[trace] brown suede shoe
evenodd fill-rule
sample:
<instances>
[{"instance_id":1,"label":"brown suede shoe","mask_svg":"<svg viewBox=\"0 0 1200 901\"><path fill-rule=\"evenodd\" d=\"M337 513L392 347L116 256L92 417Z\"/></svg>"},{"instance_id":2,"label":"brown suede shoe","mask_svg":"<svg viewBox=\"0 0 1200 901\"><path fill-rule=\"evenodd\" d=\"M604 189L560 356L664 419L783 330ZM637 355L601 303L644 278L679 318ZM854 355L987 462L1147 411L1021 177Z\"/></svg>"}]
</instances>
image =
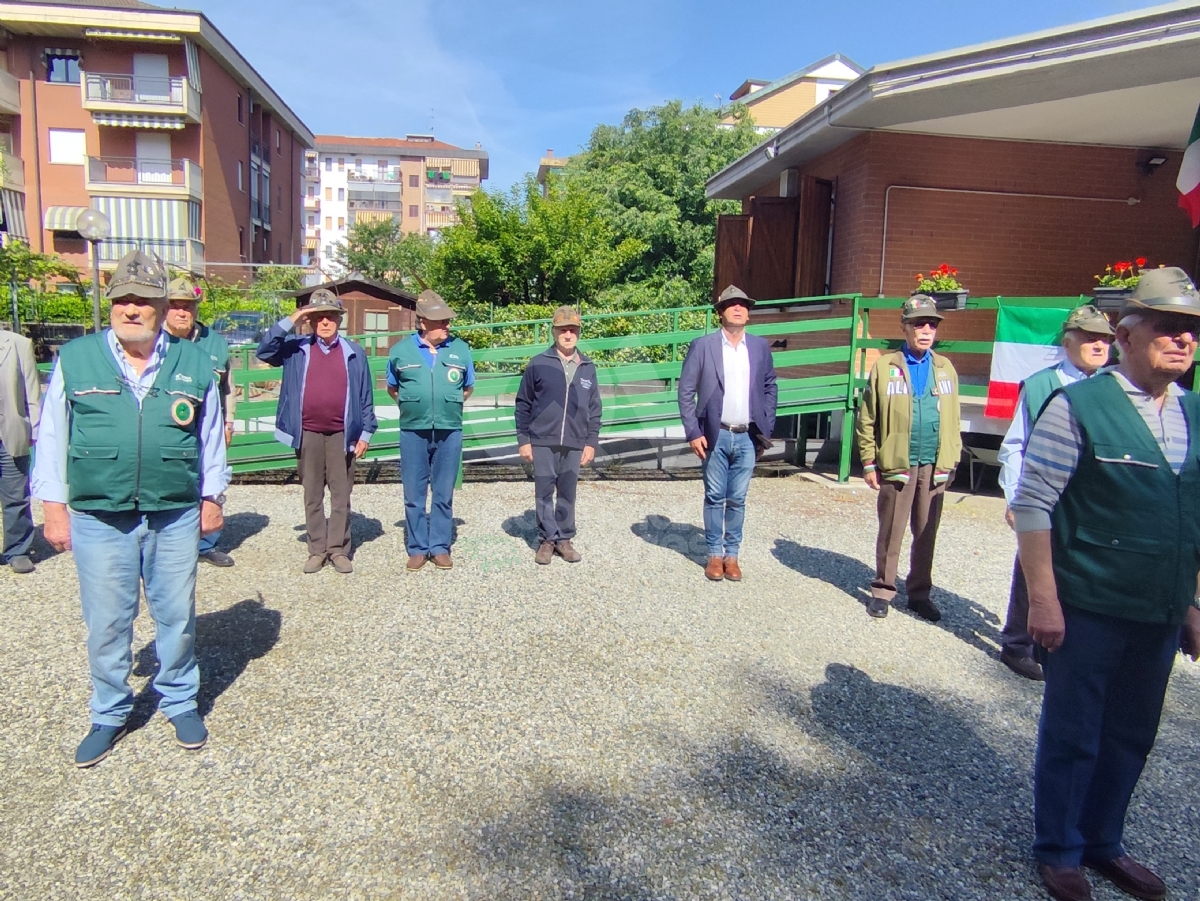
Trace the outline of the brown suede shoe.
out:
<instances>
[{"instance_id":1,"label":"brown suede shoe","mask_svg":"<svg viewBox=\"0 0 1200 901\"><path fill-rule=\"evenodd\" d=\"M561 540L556 543L554 548L556 553L569 563L575 563L580 562L582 558L578 551L575 550L570 540Z\"/></svg>"},{"instance_id":2,"label":"brown suede shoe","mask_svg":"<svg viewBox=\"0 0 1200 901\"><path fill-rule=\"evenodd\" d=\"M535 563L542 565L548 565L551 563L555 549L554 543L549 541L541 541L535 555Z\"/></svg>"},{"instance_id":3,"label":"brown suede shoe","mask_svg":"<svg viewBox=\"0 0 1200 901\"><path fill-rule=\"evenodd\" d=\"M425 564L428 560L428 556L424 554L414 554L409 556L406 565L406 571L411 572L419 571Z\"/></svg>"},{"instance_id":4,"label":"brown suede shoe","mask_svg":"<svg viewBox=\"0 0 1200 901\"><path fill-rule=\"evenodd\" d=\"M731 581L741 581L742 577L742 573L738 564L738 559L735 557L724 557L723 564L724 578Z\"/></svg>"},{"instance_id":5,"label":"brown suede shoe","mask_svg":"<svg viewBox=\"0 0 1200 901\"><path fill-rule=\"evenodd\" d=\"M724 561L722 557L718 556L713 556L709 558L704 571L706 578L713 581L722 581L724 578Z\"/></svg>"},{"instance_id":6,"label":"brown suede shoe","mask_svg":"<svg viewBox=\"0 0 1200 901\"><path fill-rule=\"evenodd\" d=\"M1166 886L1158 876L1130 856L1126 855L1103 862L1085 862L1085 866L1096 871L1113 883L1118 889L1145 901L1159 901L1167 896Z\"/></svg>"},{"instance_id":7,"label":"brown suede shoe","mask_svg":"<svg viewBox=\"0 0 1200 901\"><path fill-rule=\"evenodd\" d=\"M449 553L445 553L441 554L435 554L431 558L436 568L446 570L451 569L453 564Z\"/></svg>"},{"instance_id":8,"label":"brown suede shoe","mask_svg":"<svg viewBox=\"0 0 1200 901\"><path fill-rule=\"evenodd\" d=\"M1038 867L1038 873L1049 894L1058 901L1093 901L1089 883L1081 867L1056 867L1041 863Z\"/></svg>"}]
</instances>

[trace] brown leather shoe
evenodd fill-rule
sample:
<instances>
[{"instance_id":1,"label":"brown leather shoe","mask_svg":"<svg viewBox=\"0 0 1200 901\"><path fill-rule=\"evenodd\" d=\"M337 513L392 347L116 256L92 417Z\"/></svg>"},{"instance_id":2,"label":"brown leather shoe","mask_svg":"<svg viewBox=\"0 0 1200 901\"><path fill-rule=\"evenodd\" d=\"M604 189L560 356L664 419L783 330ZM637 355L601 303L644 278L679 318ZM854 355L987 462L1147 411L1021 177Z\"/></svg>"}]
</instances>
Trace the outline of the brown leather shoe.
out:
<instances>
[{"instance_id":1,"label":"brown leather shoe","mask_svg":"<svg viewBox=\"0 0 1200 901\"><path fill-rule=\"evenodd\" d=\"M419 571L425 564L428 560L428 556L424 554L414 554L409 556L406 565L406 571L411 572Z\"/></svg>"},{"instance_id":2,"label":"brown leather shoe","mask_svg":"<svg viewBox=\"0 0 1200 901\"><path fill-rule=\"evenodd\" d=\"M741 581L742 577L742 573L738 564L738 559L735 557L724 557L723 564L724 578L731 581Z\"/></svg>"},{"instance_id":3,"label":"brown leather shoe","mask_svg":"<svg viewBox=\"0 0 1200 901\"><path fill-rule=\"evenodd\" d=\"M562 540L555 543L554 551L568 563L575 563L580 562L582 558L579 552L573 546L570 540Z\"/></svg>"},{"instance_id":4,"label":"brown leather shoe","mask_svg":"<svg viewBox=\"0 0 1200 901\"><path fill-rule=\"evenodd\" d=\"M542 565L548 565L551 563L555 549L554 543L549 541L541 541L535 555L535 563Z\"/></svg>"},{"instance_id":5,"label":"brown leather shoe","mask_svg":"<svg viewBox=\"0 0 1200 901\"><path fill-rule=\"evenodd\" d=\"M713 556L709 558L704 571L706 578L713 581L722 581L724 578L724 561L722 557L718 556Z\"/></svg>"},{"instance_id":6,"label":"brown leather shoe","mask_svg":"<svg viewBox=\"0 0 1200 901\"><path fill-rule=\"evenodd\" d=\"M436 568L446 570L451 569L453 564L449 553L434 554L431 558Z\"/></svg>"},{"instance_id":7,"label":"brown leather shoe","mask_svg":"<svg viewBox=\"0 0 1200 901\"><path fill-rule=\"evenodd\" d=\"M1159 901L1167 896L1166 887L1164 882L1155 874L1130 856L1126 855L1103 862L1085 862L1085 866L1096 871L1113 883L1116 887L1129 894L1146 901Z\"/></svg>"},{"instance_id":8,"label":"brown leather shoe","mask_svg":"<svg viewBox=\"0 0 1200 901\"><path fill-rule=\"evenodd\" d=\"M1045 887L1051 896L1058 901L1093 901L1089 883L1081 867L1056 867L1041 863L1038 867L1038 873Z\"/></svg>"}]
</instances>

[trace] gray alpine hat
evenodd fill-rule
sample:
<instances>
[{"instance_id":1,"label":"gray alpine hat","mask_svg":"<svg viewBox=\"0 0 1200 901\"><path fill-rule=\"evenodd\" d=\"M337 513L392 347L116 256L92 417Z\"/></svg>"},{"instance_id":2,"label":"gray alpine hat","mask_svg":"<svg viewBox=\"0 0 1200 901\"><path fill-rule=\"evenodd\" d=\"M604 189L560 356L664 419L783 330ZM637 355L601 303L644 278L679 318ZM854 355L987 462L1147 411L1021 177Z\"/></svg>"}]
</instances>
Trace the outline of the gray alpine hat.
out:
<instances>
[{"instance_id":1,"label":"gray alpine hat","mask_svg":"<svg viewBox=\"0 0 1200 901\"><path fill-rule=\"evenodd\" d=\"M1177 267L1163 267L1143 272L1131 296L1126 300L1121 312L1122 316L1147 309L1163 312L1173 312L1200 317L1200 294L1192 281L1183 270Z\"/></svg>"},{"instance_id":2,"label":"gray alpine hat","mask_svg":"<svg viewBox=\"0 0 1200 901\"><path fill-rule=\"evenodd\" d=\"M117 263L112 277L106 289L106 298L111 301L129 296L152 300L166 300L168 283L166 270L161 261L141 250L134 250L123 256Z\"/></svg>"},{"instance_id":3,"label":"gray alpine hat","mask_svg":"<svg viewBox=\"0 0 1200 901\"><path fill-rule=\"evenodd\" d=\"M322 288L314 291L310 297L310 302L303 308L313 312L326 312L344 315L345 308L340 299L330 291Z\"/></svg>"},{"instance_id":4,"label":"gray alpine hat","mask_svg":"<svg viewBox=\"0 0 1200 901\"><path fill-rule=\"evenodd\" d=\"M755 301L739 288L733 285L730 285L722 291L714 305L714 310L719 311L725 307L736 302L750 309L754 307Z\"/></svg>"},{"instance_id":5,"label":"gray alpine hat","mask_svg":"<svg viewBox=\"0 0 1200 901\"><path fill-rule=\"evenodd\" d=\"M431 289L426 289L420 294L416 303L416 315L423 319L433 321L447 321L456 317L456 313L451 309L441 296Z\"/></svg>"},{"instance_id":6,"label":"gray alpine hat","mask_svg":"<svg viewBox=\"0 0 1200 901\"><path fill-rule=\"evenodd\" d=\"M1073 310L1064 322L1062 329L1063 333L1073 330L1078 330L1094 334L1113 335L1114 331L1107 317L1091 304L1085 304Z\"/></svg>"}]
</instances>

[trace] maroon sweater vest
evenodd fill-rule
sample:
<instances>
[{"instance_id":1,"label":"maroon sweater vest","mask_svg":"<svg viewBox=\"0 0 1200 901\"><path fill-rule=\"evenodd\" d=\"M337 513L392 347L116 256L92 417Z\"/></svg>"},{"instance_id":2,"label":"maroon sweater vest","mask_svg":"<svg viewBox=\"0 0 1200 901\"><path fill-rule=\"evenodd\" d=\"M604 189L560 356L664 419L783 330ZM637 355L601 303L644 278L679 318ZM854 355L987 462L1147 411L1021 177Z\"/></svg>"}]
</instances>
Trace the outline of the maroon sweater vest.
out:
<instances>
[{"instance_id":1,"label":"maroon sweater vest","mask_svg":"<svg viewBox=\"0 0 1200 901\"><path fill-rule=\"evenodd\" d=\"M343 431L348 385L347 366L339 338L327 354L315 344L309 349L302 408L302 430L330 434Z\"/></svg>"}]
</instances>

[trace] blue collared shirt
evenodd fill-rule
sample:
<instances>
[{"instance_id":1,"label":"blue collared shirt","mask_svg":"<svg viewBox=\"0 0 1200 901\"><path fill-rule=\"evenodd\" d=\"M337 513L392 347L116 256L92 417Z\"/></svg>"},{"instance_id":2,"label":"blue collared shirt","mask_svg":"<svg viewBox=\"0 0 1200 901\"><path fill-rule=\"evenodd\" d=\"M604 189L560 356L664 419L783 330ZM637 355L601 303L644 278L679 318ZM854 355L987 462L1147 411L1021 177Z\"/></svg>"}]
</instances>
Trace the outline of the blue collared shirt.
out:
<instances>
[{"instance_id":1,"label":"blue collared shirt","mask_svg":"<svg viewBox=\"0 0 1200 901\"><path fill-rule=\"evenodd\" d=\"M906 362L914 398L918 398L924 395L932 367L932 355L930 351L926 351L923 356L919 358L914 355L906 343L902 346L902 353Z\"/></svg>"},{"instance_id":2,"label":"blue collared shirt","mask_svg":"<svg viewBox=\"0 0 1200 901\"><path fill-rule=\"evenodd\" d=\"M426 365L432 369L435 361L435 355L432 346L422 338L419 332L414 332L411 338L419 350ZM475 380L475 373L473 361L468 359L466 370L464 374L463 385L464 390L472 387ZM390 365L387 371L387 384L392 387L398 387L399 383L394 374ZM448 337L437 348L441 348L448 345L452 338Z\"/></svg>"},{"instance_id":3,"label":"blue collared shirt","mask_svg":"<svg viewBox=\"0 0 1200 901\"><path fill-rule=\"evenodd\" d=\"M31 482L31 494L41 500L56 503L67 503L69 496L67 477L67 448L69 441L69 413L60 365L56 365L43 401L42 414ZM227 463L218 384L215 380L210 383L205 396L199 439L201 454L201 472L200 489L203 497L213 497L222 493L231 481L231 470ZM140 406L152 386L165 358L167 342L166 332L160 332L146 366L140 376L128 361L112 330L108 329L104 334L122 377Z\"/></svg>"}]
</instances>

